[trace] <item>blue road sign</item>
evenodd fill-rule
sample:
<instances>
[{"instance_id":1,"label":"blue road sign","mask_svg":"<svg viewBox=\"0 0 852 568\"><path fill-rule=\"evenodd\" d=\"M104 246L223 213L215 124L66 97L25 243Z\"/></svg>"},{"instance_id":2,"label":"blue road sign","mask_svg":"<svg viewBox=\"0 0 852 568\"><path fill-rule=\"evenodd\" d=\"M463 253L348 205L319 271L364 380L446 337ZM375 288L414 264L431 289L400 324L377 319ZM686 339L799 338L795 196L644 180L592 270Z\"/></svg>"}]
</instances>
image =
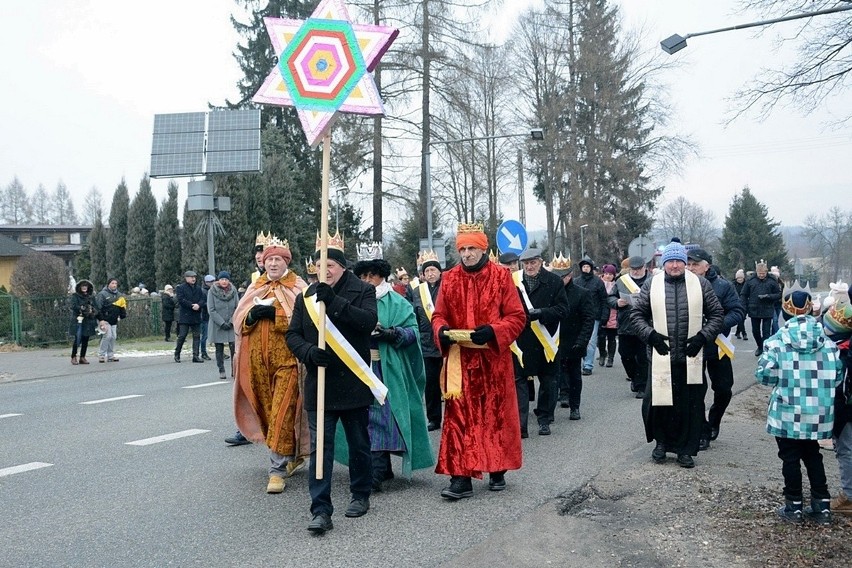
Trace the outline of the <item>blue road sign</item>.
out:
<instances>
[{"instance_id":1,"label":"blue road sign","mask_svg":"<svg viewBox=\"0 0 852 568\"><path fill-rule=\"evenodd\" d=\"M496 237L497 246L501 254L504 253L512 252L520 255L527 247L528 241L527 232L523 224L515 220L506 220L498 227Z\"/></svg>"}]
</instances>

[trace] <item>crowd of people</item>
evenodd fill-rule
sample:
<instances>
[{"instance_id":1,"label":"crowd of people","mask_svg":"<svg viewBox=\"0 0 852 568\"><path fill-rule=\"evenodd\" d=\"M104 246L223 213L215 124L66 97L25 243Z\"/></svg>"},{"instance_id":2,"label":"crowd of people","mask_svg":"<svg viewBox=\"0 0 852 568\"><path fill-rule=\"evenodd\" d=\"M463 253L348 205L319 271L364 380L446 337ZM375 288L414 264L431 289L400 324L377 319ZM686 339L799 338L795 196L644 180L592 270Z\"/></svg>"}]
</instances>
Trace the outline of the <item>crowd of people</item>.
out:
<instances>
[{"instance_id":1,"label":"crowd of people","mask_svg":"<svg viewBox=\"0 0 852 568\"><path fill-rule=\"evenodd\" d=\"M196 286L197 273L187 270L183 283L162 293L165 340L171 340L172 321L178 322L174 358L179 364L185 339L192 332L192 362L208 360L206 342L213 343L220 379L227 379L225 361L230 355L237 432L225 440L229 444L265 443L269 452L267 493L282 493L290 476L307 462L312 519L307 529L321 535L332 528L331 478L335 461L348 465L350 494L345 516L360 517L370 510L370 497L398 474L409 479L415 469L431 468L450 479L440 497L457 501L473 496L473 481L488 474L488 491L505 490L508 472L523 467L522 439L527 438L531 402L540 437L552 434L558 405L569 410L568 420L579 420L583 379L598 367L614 367L616 350L635 398L642 400L641 413L653 463L664 464L671 453L680 467L694 468L696 456L718 438L733 388L734 340L748 341L744 320L750 317L758 382L773 386L766 429L777 439L785 483L782 519L830 522L831 510L852 515L852 384L846 372L852 313L847 287L838 286L821 306L798 283L785 287L779 275L760 261L750 275L739 269L732 282L723 277L707 250L686 247L675 238L663 248L656 269L639 255L599 266L587 256L574 265L560 251L547 262L541 250L492 255L481 226L460 224L455 238L460 264L446 270L433 251L420 252L414 279L404 267L391 268L378 243L359 247L357 264L352 262L339 235L329 238L325 274L315 264L321 248L306 262L306 281L289 268L293 257L286 241L261 233L255 245L256 272L244 293L235 290L226 270ZM80 281L71 301L74 364L86 364L88 338L103 329L99 361L114 361L115 324L126 315L114 279L96 296L89 281ZM841 472L842 493L831 502L818 443L833 437ZM802 507L802 462L811 483L811 506ZM441 431L437 452L431 446L428 431ZM706 412L704 400L709 385L714 400ZM401 469L394 473L391 456L401 457Z\"/></svg>"}]
</instances>

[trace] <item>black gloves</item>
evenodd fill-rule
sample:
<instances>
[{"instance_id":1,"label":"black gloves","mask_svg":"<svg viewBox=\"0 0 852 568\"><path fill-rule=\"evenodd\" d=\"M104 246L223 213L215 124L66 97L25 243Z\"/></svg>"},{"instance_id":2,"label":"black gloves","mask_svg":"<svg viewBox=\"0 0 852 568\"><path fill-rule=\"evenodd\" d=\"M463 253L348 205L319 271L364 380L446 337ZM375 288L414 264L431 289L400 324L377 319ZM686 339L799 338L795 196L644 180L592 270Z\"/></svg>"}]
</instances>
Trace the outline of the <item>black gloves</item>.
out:
<instances>
[{"instance_id":1,"label":"black gloves","mask_svg":"<svg viewBox=\"0 0 852 568\"><path fill-rule=\"evenodd\" d=\"M542 314L542 310L538 308L533 308L535 309L530 309L528 313L530 321L536 321L540 319Z\"/></svg>"},{"instance_id":2,"label":"black gloves","mask_svg":"<svg viewBox=\"0 0 852 568\"><path fill-rule=\"evenodd\" d=\"M335 292L331 286L324 282L321 282L316 284L316 300L321 301L327 304L331 302L335 297Z\"/></svg>"},{"instance_id":3,"label":"black gloves","mask_svg":"<svg viewBox=\"0 0 852 568\"><path fill-rule=\"evenodd\" d=\"M394 343L397 339L397 330L393 327L385 328L380 325L376 328L376 332L374 336L377 341L384 342Z\"/></svg>"},{"instance_id":4,"label":"black gloves","mask_svg":"<svg viewBox=\"0 0 852 568\"><path fill-rule=\"evenodd\" d=\"M438 336L443 350L448 350L454 341L445 335L444 332L450 329L448 326L443 326L439 331Z\"/></svg>"},{"instance_id":5,"label":"black gloves","mask_svg":"<svg viewBox=\"0 0 852 568\"><path fill-rule=\"evenodd\" d=\"M493 328L489 325L483 325L474 329L471 335L471 340L474 344L481 345L485 345L489 341L490 341L496 338Z\"/></svg>"},{"instance_id":6,"label":"black gloves","mask_svg":"<svg viewBox=\"0 0 852 568\"><path fill-rule=\"evenodd\" d=\"M225 322L219 326L221 330L226 331L233 329L233 324L230 322Z\"/></svg>"},{"instance_id":7,"label":"black gloves","mask_svg":"<svg viewBox=\"0 0 852 568\"><path fill-rule=\"evenodd\" d=\"M699 333L692 337L688 338L685 350L685 354L689 357L693 357L697 356L705 345L706 339L703 335Z\"/></svg>"},{"instance_id":8,"label":"black gloves","mask_svg":"<svg viewBox=\"0 0 852 568\"><path fill-rule=\"evenodd\" d=\"M262 319L269 319L274 321L276 311L274 306L256 305L249 310L247 321L250 325Z\"/></svg>"},{"instance_id":9,"label":"black gloves","mask_svg":"<svg viewBox=\"0 0 852 568\"><path fill-rule=\"evenodd\" d=\"M325 349L321 349L316 346L312 346L308 353L308 359L315 365L319 367L326 367L331 361L331 356Z\"/></svg>"},{"instance_id":10,"label":"black gloves","mask_svg":"<svg viewBox=\"0 0 852 568\"><path fill-rule=\"evenodd\" d=\"M568 358L573 359L581 359L586 356L587 349L587 345L580 345L578 344L571 347L568 352Z\"/></svg>"},{"instance_id":11,"label":"black gloves","mask_svg":"<svg viewBox=\"0 0 852 568\"><path fill-rule=\"evenodd\" d=\"M652 346L659 354L664 356L669 354L670 350L668 344L665 342L669 340L669 337L661 334L654 329L648 337L648 344Z\"/></svg>"}]
</instances>

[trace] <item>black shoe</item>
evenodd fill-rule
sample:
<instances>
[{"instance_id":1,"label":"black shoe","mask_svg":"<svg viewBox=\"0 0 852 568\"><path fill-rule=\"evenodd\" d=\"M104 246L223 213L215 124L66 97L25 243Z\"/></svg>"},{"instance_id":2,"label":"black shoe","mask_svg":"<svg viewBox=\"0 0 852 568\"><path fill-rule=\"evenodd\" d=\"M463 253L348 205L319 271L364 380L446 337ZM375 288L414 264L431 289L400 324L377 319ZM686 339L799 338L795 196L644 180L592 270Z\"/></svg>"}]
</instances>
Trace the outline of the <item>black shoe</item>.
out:
<instances>
[{"instance_id":1,"label":"black shoe","mask_svg":"<svg viewBox=\"0 0 852 568\"><path fill-rule=\"evenodd\" d=\"M578 420L582 419L580 414L579 409L571 409L569 417L569 420Z\"/></svg>"},{"instance_id":2,"label":"black shoe","mask_svg":"<svg viewBox=\"0 0 852 568\"><path fill-rule=\"evenodd\" d=\"M684 454L678 455L677 459L677 463L680 467L685 468L693 468L695 465L693 458L691 456Z\"/></svg>"},{"instance_id":3,"label":"black shoe","mask_svg":"<svg viewBox=\"0 0 852 568\"><path fill-rule=\"evenodd\" d=\"M754 356L758 357L761 355L762 351L760 348L759 348L754 351Z\"/></svg>"},{"instance_id":4,"label":"black shoe","mask_svg":"<svg viewBox=\"0 0 852 568\"><path fill-rule=\"evenodd\" d=\"M460 499L472 497L473 493L471 480L469 477L453 476L449 487L445 488L441 491L441 497L450 500L460 500Z\"/></svg>"},{"instance_id":5,"label":"black shoe","mask_svg":"<svg viewBox=\"0 0 852 568\"><path fill-rule=\"evenodd\" d=\"M379 493L383 491L382 484L383 483L381 480L374 478L372 482L371 491L373 493Z\"/></svg>"},{"instance_id":6,"label":"black shoe","mask_svg":"<svg viewBox=\"0 0 852 568\"><path fill-rule=\"evenodd\" d=\"M210 361L211 359L207 353L206 352L201 354L201 359L205 360L206 361Z\"/></svg>"},{"instance_id":7,"label":"black shoe","mask_svg":"<svg viewBox=\"0 0 852 568\"><path fill-rule=\"evenodd\" d=\"M655 448L652 452L652 460L656 463L663 463L666 459L666 453L665 444L658 442Z\"/></svg>"},{"instance_id":8,"label":"black shoe","mask_svg":"<svg viewBox=\"0 0 852 568\"><path fill-rule=\"evenodd\" d=\"M353 518L361 517L367 513L370 507L369 498L367 497L361 498L353 497L348 507L344 513L346 517Z\"/></svg>"},{"instance_id":9,"label":"black shoe","mask_svg":"<svg viewBox=\"0 0 852 568\"><path fill-rule=\"evenodd\" d=\"M609 359L609 357L606 362L605 367L609 368L613 367L613 359Z\"/></svg>"},{"instance_id":10,"label":"black shoe","mask_svg":"<svg viewBox=\"0 0 852 568\"><path fill-rule=\"evenodd\" d=\"M526 439L529 438L529 435L527 430L521 430L521 437L522 439Z\"/></svg>"},{"instance_id":11,"label":"black shoe","mask_svg":"<svg viewBox=\"0 0 852 568\"><path fill-rule=\"evenodd\" d=\"M202 358L193 356L192 361L194 363L203 363L204 361Z\"/></svg>"},{"instance_id":12,"label":"black shoe","mask_svg":"<svg viewBox=\"0 0 852 568\"><path fill-rule=\"evenodd\" d=\"M427 430L431 432L432 431L438 430L441 428L440 423L437 423L433 421L429 421L427 425Z\"/></svg>"},{"instance_id":13,"label":"black shoe","mask_svg":"<svg viewBox=\"0 0 852 568\"><path fill-rule=\"evenodd\" d=\"M312 521L308 524L307 530L316 534L320 535L328 531L333 529L333 524L330 515L322 513L313 516Z\"/></svg>"},{"instance_id":14,"label":"black shoe","mask_svg":"<svg viewBox=\"0 0 852 568\"><path fill-rule=\"evenodd\" d=\"M547 436L551 434L550 426L547 424L540 424L539 427L538 434L541 436Z\"/></svg>"},{"instance_id":15,"label":"black shoe","mask_svg":"<svg viewBox=\"0 0 852 568\"><path fill-rule=\"evenodd\" d=\"M592 369L588 368L583 368L581 372L583 376L587 376L592 375Z\"/></svg>"},{"instance_id":16,"label":"black shoe","mask_svg":"<svg viewBox=\"0 0 852 568\"><path fill-rule=\"evenodd\" d=\"M567 400L563 400L561 401L560 402L560 407L563 408L570 408L570 404Z\"/></svg>"},{"instance_id":17,"label":"black shoe","mask_svg":"<svg viewBox=\"0 0 852 568\"><path fill-rule=\"evenodd\" d=\"M645 394L644 390L639 390L635 392L634 397L637 399L643 399L645 395Z\"/></svg>"},{"instance_id":18,"label":"black shoe","mask_svg":"<svg viewBox=\"0 0 852 568\"><path fill-rule=\"evenodd\" d=\"M226 360L230 359L230 355L226 353L223 354L223 359Z\"/></svg>"},{"instance_id":19,"label":"black shoe","mask_svg":"<svg viewBox=\"0 0 852 568\"><path fill-rule=\"evenodd\" d=\"M747 334L743 334L742 338L744 341L748 341L748 337Z\"/></svg>"},{"instance_id":20,"label":"black shoe","mask_svg":"<svg viewBox=\"0 0 852 568\"><path fill-rule=\"evenodd\" d=\"M812 520L818 524L825 525L831 524L832 516L830 509L830 499L817 499L811 498L811 504L803 509L804 516Z\"/></svg>"},{"instance_id":21,"label":"black shoe","mask_svg":"<svg viewBox=\"0 0 852 568\"><path fill-rule=\"evenodd\" d=\"M177 363L179 363L181 362L180 355L177 355L177 353L174 357L174 361Z\"/></svg>"},{"instance_id":22,"label":"black shoe","mask_svg":"<svg viewBox=\"0 0 852 568\"><path fill-rule=\"evenodd\" d=\"M251 444L251 441L244 437L239 430L232 436L224 439L226 444L233 446L237 446L242 445Z\"/></svg>"},{"instance_id":23,"label":"black shoe","mask_svg":"<svg viewBox=\"0 0 852 568\"><path fill-rule=\"evenodd\" d=\"M505 472L493 472L489 474L489 491L502 491L506 489Z\"/></svg>"},{"instance_id":24,"label":"black shoe","mask_svg":"<svg viewBox=\"0 0 852 568\"><path fill-rule=\"evenodd\" d=\"M738 339L741 339L741 335L742 334L738 333L734 336Z\"/></svg>"},{"instance_id":25,"label":"black shoe","mask_svg":"<svg viewBox=\"0 0 852 568\"><path fill-rule=\"evenodd\" d=\"M713 441L717 439L719 434L719 427L717 426L715 427L711 427L710 431L709 440Z\"/></svg>"},{"instance_id":26,"label":"black shoe","mask_svg":"<svg viewBox=\"0 0 852 568\"><path fill-rule=\"evenodd\" d=\"M173 339L169 337L165 337L164 340L164 341L168 342L172 342L174 341Z\"/></svg>"},{"instance_id":27,"label":"black shoe","mask_svg":"<svg viewBox=\"0 0 852 568\"><path fill-rule=\"evenodd\" d=\"M777 510L777 513L783 520L794 523L801 523L803 519L802 500L794 501L787 499L789 500L785 500L785 505L781 507Z\"/></svg>"},{"instance_id":28,"label":"black shoe","mask_svg":"<svg viewBox=\"0 0 852 568\"><path fill-rule=\"evenodd\" d=\"M599 365L600 366L604 366L605 364L606 359L605 356L601 356L598 361Z\"/></svg>"},{"instance_id":29,"label":"black shoe","mask_svg":"<svg viewBox=\"0 0 852 568\"><path fill-rule=\"evenodd\" d=\"M708 439L704 438L700 438L698 448L699 451L706 451L710 449L710 444Z\"/></svg>"}]
</instances>

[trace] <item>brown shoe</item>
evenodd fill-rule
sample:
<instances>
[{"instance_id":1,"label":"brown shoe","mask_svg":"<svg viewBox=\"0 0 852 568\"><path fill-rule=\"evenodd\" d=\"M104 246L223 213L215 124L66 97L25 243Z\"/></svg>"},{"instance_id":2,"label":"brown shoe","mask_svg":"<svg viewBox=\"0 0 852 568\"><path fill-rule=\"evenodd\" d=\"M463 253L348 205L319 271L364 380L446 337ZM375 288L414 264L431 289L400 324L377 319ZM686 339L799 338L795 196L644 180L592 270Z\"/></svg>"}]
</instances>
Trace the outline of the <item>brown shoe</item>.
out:
<instances>
[{"instance_id":1,"label":"brown shoe","mask_svg":"<svg viewBox=\"0 0 852 568\"><path fill-rule=\"evenodd\" d=\"M283 492L285 488L285 481L283 477L276 475L270 475L266 491L269 494L278 494Z\"/></svg>"},{"instance_id":2,"label":"brown shoe","mask_svg":"<svg viewBox=\"0 0 852 568\"><path fill-rule=\"evenodd\" d=\"M71 364L74 365L79 365L78 360L76 356L72 356L71 359Z\"/></svg>"},{"instance_id":3,"label":"brown shoe","mask_svg":"<svg viewBox=\"0 0 852 568\"><path fill-rule=\"evenodd\" d=\"M89 364L89 363L85 357L80 357L79 362L79 364L85 364L85 365Z\"/></svg>"},{"instance_id":4,"label":"brown shoe","mask_svg":"<svg viewBox=\"0 0 852 568\"><path fill-rule=\"evenodd\" d=\"M840 493L838 496L831 500L830 507L831 511L834 513L846 516L852 516L852 503L844 493Z\"/></svg>"}]
</instances>

